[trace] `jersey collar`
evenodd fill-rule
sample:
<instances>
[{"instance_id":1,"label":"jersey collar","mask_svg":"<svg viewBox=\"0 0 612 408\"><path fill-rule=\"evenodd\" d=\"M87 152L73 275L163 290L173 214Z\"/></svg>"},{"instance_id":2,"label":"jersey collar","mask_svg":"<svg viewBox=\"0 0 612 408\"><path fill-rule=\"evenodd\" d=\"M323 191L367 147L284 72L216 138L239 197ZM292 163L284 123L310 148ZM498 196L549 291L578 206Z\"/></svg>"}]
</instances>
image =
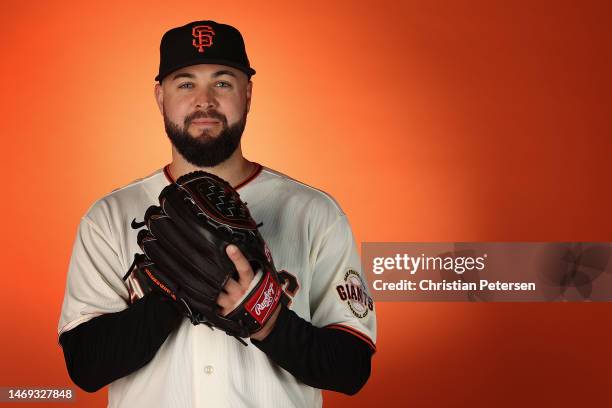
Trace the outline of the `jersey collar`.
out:
<instances>
[{"instance_id":1,"label":"jersey collar","mask_svg":"<svg viewBox=\"0 0 612 408\"><path fill-rule=\"evenodd\" d=\"M255 163L256 165L252 173L244 180L237 184L237 185L233 187L237 190L242 187L246 185L256 178L261 172L264 167L258 163ZM170 164L167 164L163 169L164 174L166 178L170 183L174 183L175 179L170 172L169 167Z\"/></svg>"}]
</instances>

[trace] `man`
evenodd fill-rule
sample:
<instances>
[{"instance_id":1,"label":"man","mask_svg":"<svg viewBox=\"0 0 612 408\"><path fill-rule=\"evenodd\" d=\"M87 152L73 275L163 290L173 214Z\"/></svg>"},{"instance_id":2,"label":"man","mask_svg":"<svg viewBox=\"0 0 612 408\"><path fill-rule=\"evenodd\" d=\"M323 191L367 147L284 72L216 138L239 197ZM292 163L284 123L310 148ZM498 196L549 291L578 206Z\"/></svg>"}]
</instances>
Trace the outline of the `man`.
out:
<instances>
[{"instance_id":1,"label":"man","mask_svg":"<svg viewBox=\"0 0 612 408\"><path fill-rule=\"evenodd\" d=\"M243 157L240 143L252 97L251 69L241 34L233 27L211 21L197 21L168 31L162 38L160 49L160 68L154 93L172 146L172 163L148 176L114 191L94 203L81 220L70 261L65 297L58 330L70 377L80 387L92 393L109 383L109 407L310 407L322 405L320 388L354 394L368 381L376 331L374 307L363 280L355 242L345 215L331 196ZM183 174L200 169L223 178L237 189L257 222L264 222L260 231L267 243L291 303L280 307L262 329L247 340L247 347L220 331L193 324L163 295L153 291L128 307L129 291L123 279L135 253L140 252L136 238L145 209L156 203L160 191ZM246 289L231 280L217 300L222 313L229 312ZM231 245L226 252L240 273L240 284L253 279L253 272L238 249Z\"/></svg>"}]
</instances>

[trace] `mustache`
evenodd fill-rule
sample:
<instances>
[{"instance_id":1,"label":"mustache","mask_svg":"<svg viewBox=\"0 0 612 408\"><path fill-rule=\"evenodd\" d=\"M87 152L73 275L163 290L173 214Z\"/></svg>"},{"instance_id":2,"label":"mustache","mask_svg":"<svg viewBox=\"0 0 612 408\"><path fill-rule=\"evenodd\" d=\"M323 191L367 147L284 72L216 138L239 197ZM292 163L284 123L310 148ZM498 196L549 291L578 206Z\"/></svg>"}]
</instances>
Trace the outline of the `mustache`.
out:
<instances>
[{"instance_id":1,"label":"mustache","mask_svg":"<svg viewBox=\"0 0 612 408\"><path fill-rule=\"evenodd\" d=\"M217 119L226 124L226 117L222 114L215 110L212 109L206 112L202 111L197 111L187 116L184 121L185 125L190 124L193 120L201 118Z\"/></svg>"}]
</instances>

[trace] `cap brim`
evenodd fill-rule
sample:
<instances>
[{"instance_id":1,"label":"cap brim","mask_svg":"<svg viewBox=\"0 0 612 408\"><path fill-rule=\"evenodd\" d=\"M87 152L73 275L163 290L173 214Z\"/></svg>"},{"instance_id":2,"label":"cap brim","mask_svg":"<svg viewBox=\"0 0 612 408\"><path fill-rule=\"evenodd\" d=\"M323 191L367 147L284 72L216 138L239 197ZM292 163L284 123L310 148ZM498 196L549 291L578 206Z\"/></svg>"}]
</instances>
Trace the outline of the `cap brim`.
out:
<instances>
[{"instance_id":1,"label":"cap brim","mask_svg":"<svg viewBox=\"0 0 612 408\"><path fill-rule=\"evenodd\" d=\"M203 60L199 59L185 62L172 67L159 74L155 77L155 81L161 82L165 77L169 75L173 72L182 68L194 65L207 64L212 64L225 65L239 70L245 73L249 77L255 74L256 72L254 69L229 61L221 59L211 59Z\"/></svg>"}]
</instances>

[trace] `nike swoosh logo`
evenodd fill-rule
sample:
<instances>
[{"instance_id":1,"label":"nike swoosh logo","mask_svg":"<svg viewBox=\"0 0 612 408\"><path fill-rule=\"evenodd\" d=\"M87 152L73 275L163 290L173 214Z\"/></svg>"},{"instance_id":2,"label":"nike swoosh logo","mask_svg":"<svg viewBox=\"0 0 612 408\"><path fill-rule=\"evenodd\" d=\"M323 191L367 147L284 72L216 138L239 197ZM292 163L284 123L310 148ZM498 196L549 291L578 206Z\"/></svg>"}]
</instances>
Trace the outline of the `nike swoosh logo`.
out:
<instances>
[{"instance_id":1,"label":"nike swoosh logo","mask_svg":"<svg viewBox=\"0 0 612 408\"><path fill-rule=\"evenodd\" d=\"M145 225L145 221L140 222L136 222L136 219L134 218L131 223L131 228L134 229L138 229L144 226Z\"/></svg>"}]
</instances>

